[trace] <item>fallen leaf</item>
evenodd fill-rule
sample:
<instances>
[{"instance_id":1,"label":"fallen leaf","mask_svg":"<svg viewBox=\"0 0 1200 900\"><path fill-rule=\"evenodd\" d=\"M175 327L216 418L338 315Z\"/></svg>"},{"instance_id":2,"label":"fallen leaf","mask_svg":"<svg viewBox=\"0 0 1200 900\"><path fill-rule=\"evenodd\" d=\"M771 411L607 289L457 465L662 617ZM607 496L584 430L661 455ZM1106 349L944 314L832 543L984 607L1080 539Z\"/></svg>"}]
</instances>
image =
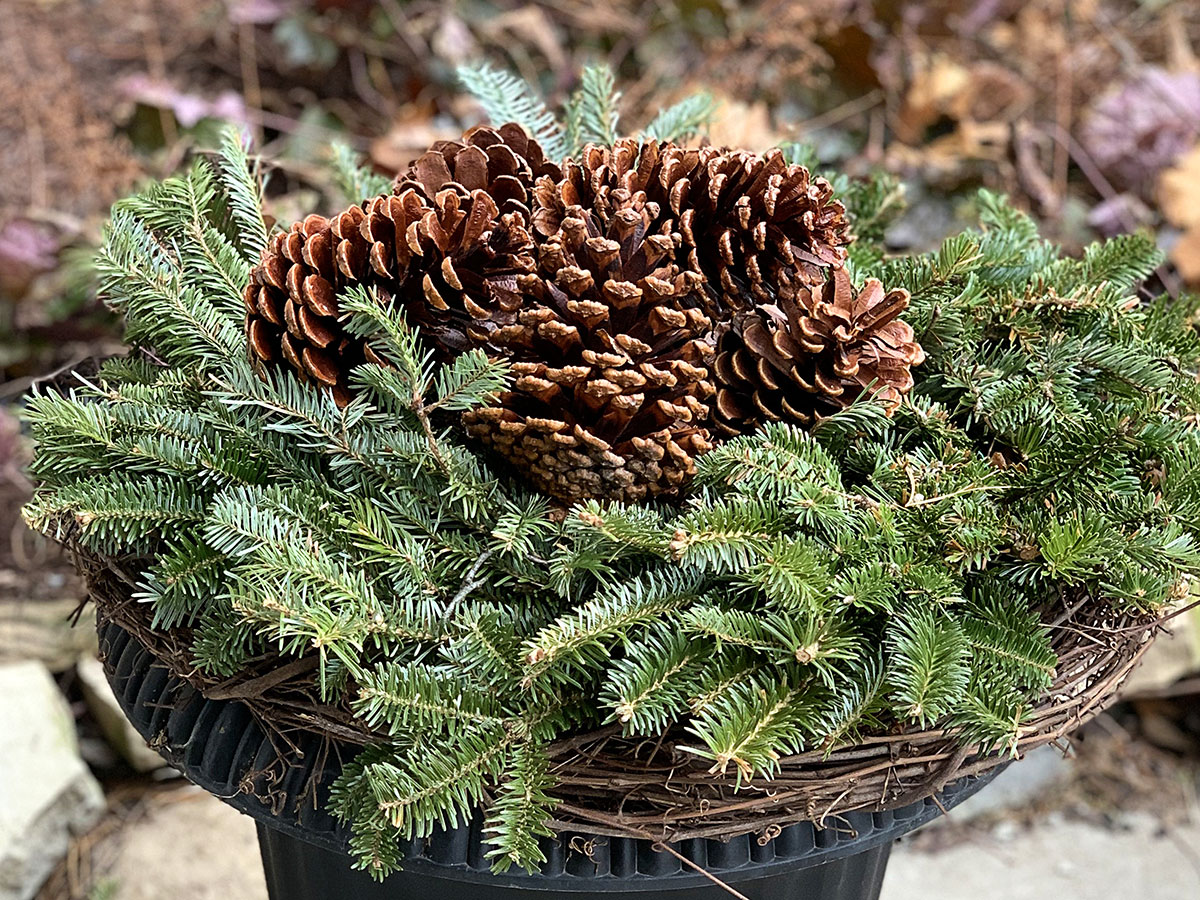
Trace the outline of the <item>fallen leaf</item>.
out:
<instances>
[{"instance_id":1,"label":"fallen leaf","mask_svg":"<svg viewBox=\"0 0 1200 900\"><path fill-rule=\"evenodd\" d=\"M437 141L457 139L460 135L459 130L446 126L440 126L430 119L426 110L409 109L403 112L394 119L388 131L371 142L369 156L372 163L380 169L393 173L401 171Z\"/></svg>"},{"instance_id":2,"label":"fallen leaf","mask_svg":"<svg viewBox=\"0 0 1200 900\"><path fill-rule=\"evenodd\" d=\"M927 129L945 115L954 98L970 86L970 73L964 65L940 53L915 59L911 79L895 124L897 136L902 142L915 145L923 141Z\"/></svg>"},{"instance_id":3,"label":"fallen leaf","mask_svg":"<svg viewBox=\"0 0 1200 900\"><path fill-rule=\"evenodd\" d=\"M1162 171L1158 183L1158 196L1159 204L1166 219L1174 225L1187 229L1200 225L1200 143L1180 157L1174 165Z\"/></svg>"},{"instance_id":4,"label":"fallen leaf","mask_svg":"<svg viewBox=\"0 0 1200 900\"><path fill-rule=\"evenodd\" d=\"M1098 98L1086 114L1078 133L1079 142L1085 151L1107 176L1140 192L1153 190L1158 174L1191 148L1200 136L1200 72L1171 73L1157 67L1148 66Z\"/></svg>"},{"instance_id":5,"label":"fallen leaf","mask_svg":"<svg viewBox=\"0 0 1200 900\"><path fill-rule=\"evenodd\" d=\"M1170 257L1182 277L1190 284L1200 284L1200 225L1190 229L1182 234L1170 251Z\"/></svg>"},{"instance_id":6,"label":"fallen leaf","mask_svg":"<svg viewBox=\"0 0 1200 900\"><path fill-rule=\"evenodd\" d=\"M0 294L19 300L26 292L35 277L42 273L53 270L57 265L57 256L60 246L59 238L46 226L24 219L14 219L0 229Z\"/></svg>"},{"instance_id":7,"label":"fallen leaf","mask_svg":"<svg viewBox=\"0 0 1200 900\"><path fill-rule=\"evenodd\" d=\"M234 24L272 24L295 12L293 6L288 0L233 0L228 7L228 13L229 21Z\"/></svg>"},{"instance_id":8,"label":"fallen leaf","mask_svg":"<svg viewBox=\"0 0 1200 900\"><path fill-rule=\"evenodd\" d=\"M527 5L480 21L477 26L488 42L507 47L514 53L526 47L536 47L544 57L552 72L561 72L568 66L564 48L567 43L552 19L542 8L532 5Z\"/></svg>"},{"instance_id":9,"label":"fallen leaf","mask_svg":"<svg viewBox=\"0 0 1200 900\"><path fill-rule=\"evenodd\" d=\"M210 98L197 93L178 90L169 80L155 78L145 73L136 73L121 80L117 86L118 92L134 101L148 106L170 110L179 124L185 128L190 128L202 120L208 118L248 125L250 121L243 97L235 91L223 91Z\"/></svg>"},{"instance_id":10,"label":"fallen leaf","mask_svg":"<svg viewBox=\"0 0 1200 900\"><path fill-rule=\"evenodd\" d=\"M1093 206L1087 216L1087 223L1102 235L1108 237L1133 231L1142 226L1149 226L1155 219L1153 211L1136 195L1128 192L1116 195Z\"/></svg>"},{"instance_id":11,"label":"fallen leaf","mask_svg":"<svg viewBox=\"0 0 1200 900\"><path fill-rule=\"evenodd\" d=\"M779 146L786 138L773 126L768 106L762 102L751 104L729 98L718 98L718 106L713 120L706 130L706 134L711 144L719 147L724 146L757 151L763 151Z\"/></svg>"},{"instance_id":12,"label":"fallen leaf","mask_svg":"<svg viewBox=\"0 0 1200 900\"><path fill-rule=\"evenodd\" d=\"M463 19L452 11L448 11L443 16L431 41L431 48L437 56L454 67L465 63L479 54L478 44Z\"/></svg>"}]
</instances>

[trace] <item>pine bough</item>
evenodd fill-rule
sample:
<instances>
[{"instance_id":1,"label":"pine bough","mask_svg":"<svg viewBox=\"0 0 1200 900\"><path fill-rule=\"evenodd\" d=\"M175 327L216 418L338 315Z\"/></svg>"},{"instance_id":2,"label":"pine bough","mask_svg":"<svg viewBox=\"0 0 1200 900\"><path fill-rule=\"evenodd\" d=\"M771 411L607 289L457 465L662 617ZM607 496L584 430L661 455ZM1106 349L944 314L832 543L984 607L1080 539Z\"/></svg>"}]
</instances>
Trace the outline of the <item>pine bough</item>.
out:
<instances>
[{"instance_id":1,"label":"pine bough","mask_svg":"<svg viewBox=\"0 0 1200 900\"><path fill-rule=\"evenodd\" d=\"M132 352L65 392L46 390L29 401L40 487L25 516L34 527L144 567L136 598L152 606L156 627L193 626L196 666L226 676L263 651L319 657L319 686L389 737L349 764L333 792L336 812L351 823L359 862L381 876L399 864L399 841L470 814L486 791L495 868L536 867L554 804L554 778L543 750L554 738L607 723L653 740L665 732L734 781L772 774L781 754L842 744L901 723L946 723L989 748L1012 749L1030 700L1053 680L1056 660L1036 610L1062 595L1151 612L1179 597L1200 565L1200 436L1195 428L1197 344L1190 301L1138 298L1136 287L1160 260L1150 239L1131 235L1093 246L1075 260L1040 239L1031 221L988 192L979 195L980 226L926 255L886 259L877 241L897 195L888 183L840 183L861 235L850 260L856 280L873 276L913 293L908 316L929 356L908 402L891 419L869 401L853 405L807 433L781 423L721 445L703 458L690 495L679 507L586 503L561 515L469 448L438 414L485 403L509 378L504 365L475 353L438 368L397 310L362 292L343 304L352 328L384 343L397 368L357 370L357 399L345 408L283 374L260 380L246 361L240 291L266 238L259 184L239 141L228 139L217 156L116 206L97 262L107 300L125 316ZM590 102L585 84L579 121L615 130L615 115Z\"/></svg>"}]
</instances>

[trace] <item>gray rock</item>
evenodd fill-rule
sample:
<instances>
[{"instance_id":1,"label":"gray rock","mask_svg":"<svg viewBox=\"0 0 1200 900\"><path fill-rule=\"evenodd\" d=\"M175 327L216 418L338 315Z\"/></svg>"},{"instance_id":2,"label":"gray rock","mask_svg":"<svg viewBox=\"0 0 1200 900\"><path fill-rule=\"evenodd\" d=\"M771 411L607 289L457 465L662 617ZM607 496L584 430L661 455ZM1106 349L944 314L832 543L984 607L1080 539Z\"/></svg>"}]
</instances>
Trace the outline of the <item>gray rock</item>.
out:
<instances>
[{"instance_id":1,"label":"gray rock","mask_svg":"<svg viewBox=\"0 0 1200 900\"><path fill-rule=\"evenodd\" d=\"M83 588L72 578L69 583L62 572L27 573L19 570L0 568L0 664L30 660L42 661L53 673L69 669L81 655L95 655L97 642L94 624L94 610L89 606L76 626L72 624Z\"/></svg>"},{"instance_id":2,"label":"gray rock","mask_svg":"<svg viewBox=\"0 0 1200 900\"><path fill-rule=\"evenodd\" d=\"M99 724L110 746L138 772L150 772L167 764L162 757L148 746L145 741L124 715L105 676L102 664L92 656L78 660L77 671L85 700L89 709Z\"/></svg>"},{"instance_id":3,"label":"gray rock","mask_svg":"<svg viewBox=\"0 0 1200 900\"><path fill-rule=\"evenodd\" d=\"M0 900L30 900L67 850L71 836L87 830L97 821L105 807L104 794L80 757L71 712L47 669L40 663L24 662L0 665Z\"/></svg>"}]
</instances>

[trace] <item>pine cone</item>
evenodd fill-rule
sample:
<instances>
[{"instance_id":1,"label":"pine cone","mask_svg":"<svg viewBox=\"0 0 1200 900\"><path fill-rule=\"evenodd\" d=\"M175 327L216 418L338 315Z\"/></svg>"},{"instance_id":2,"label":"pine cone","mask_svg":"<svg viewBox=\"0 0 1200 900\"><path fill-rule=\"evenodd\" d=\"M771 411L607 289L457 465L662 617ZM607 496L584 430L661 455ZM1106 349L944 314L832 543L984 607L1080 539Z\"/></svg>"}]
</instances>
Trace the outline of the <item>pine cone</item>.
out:
<instances>
[{"instance_id":1,"label":"pine cone","mask_svg":"<svg viewBox=\"0 0 1200 900\"><path fill-rule=\"evenodd\" d=\"M339 295L355 283L377 288L382 299L399 298L410 321L448 354L468 348L464 328L472 321L470 296L489 297L489 281L499 279L514 287L516 274L534 270L532 243L520 213L500 214L493 199L481 189L464 196L453 189L443 190L430 200L411 188L398 195L376 197L363 208L355 205L332 219L312 215L271 240L244 293L248 341L254 356L266 365L286 361L303 380L330 387L341 406L350 401L349 371L366 361L380 362L379 356L361 340L347 333L339 321Z\"/></svg>"},{"instance_id":2,"label":"pine cone","mask_svg":"<svg viewBox=\"0 0 1200 900\"><path fill-rule=\"evenodd\" d=\"M913 385L910 367L921 363L925 356L910 326L897 317L908 307L909 293L899 289L886 292L879 280L871 279L855 294L845 269L837 269L822 288L785 281L778 302L758 306L738 314L720 339L714 371L717 390L713 406L715 429L728 436L749 432L765 421L784 420L804 424L845 407L864 395L873 395L893 410Z\"/></svg>"},{"instance_id":3,"label":"pine cone","mask_svg":"<svg viewBox=\"0 0 1200 900\"><path fill-rule=\"evenodd\" d=\"M770 302L777 284L786 279L818 285L844 264L850 236L844 205L832 199L833 189L824 178L812 178L805 166L789 165L778 148L763 154L706 147L698 150L667 149L664 153L662 183L672 210L679 216L679 227L693 267L701 271L720 292L725 309L743 309L747 295L757 302Z\"/></svg>"},{"instance_id":4,"label":"pine cone","mask_svg":"<svg viewBox=\"0 0 1200 900\"><path fill-rule=\"evenodd\" d=\"M519 301L480 318L469 332L472 338L512 359L516 381L496 406L473 410L463 417L467 431L519 468L539 489L567 503L593 497L633 502L674 492L694 473L694 457L712 447L706 422L713 389L708 372L713 358L712 323L703 310L702 278L673 262L674 241L662 223L658 205L620 188L609 192L606 202L587 210L569 202L577 196L567 187L542 180L538 193L539 272L518 277Z\"/></svg>"},{"instance_id":5,"label":"pine cone","mask_svg":"<svg viewBox=\"0 0 1200 900\"><path fill-rule=\"evenodd\" d=\"M398 177L393 192L399 194L409 189L418 189L429 199L450 186L465 196L476 190L482 190L492 197L502 214L520 211L528 221L530 214L530 194L537 179L547 177L557 180L562 177L561 170L554 162L546 159L540 146L519 124L508 123L496 128L478 126L467 131L459 141L440 141L414 162L404 174Z\"/></svg>"},{"instance_id":6,"label":"pine cone","mask_svg":"<svg viewBox=\"0 0 1200 900\"><path fill-rule=\"evenodd\" d=\"M784 279L817 285L845 262L850 226L841 203L832 200L832 188L826 180L812 177L803 166L787 164L781 151L773 150L764 155L715 148L685 149L673 145L624 139L611 148L586 146L579 162L566 161L558 192L569 202L605 214L613 191L642 192L660 208L677 238L679 264L704 275L717 302L714 311L744 309L751 301L770 302L775 286ZM544 211L534 209L535 226Z\"/></svg>"}]
</instances>

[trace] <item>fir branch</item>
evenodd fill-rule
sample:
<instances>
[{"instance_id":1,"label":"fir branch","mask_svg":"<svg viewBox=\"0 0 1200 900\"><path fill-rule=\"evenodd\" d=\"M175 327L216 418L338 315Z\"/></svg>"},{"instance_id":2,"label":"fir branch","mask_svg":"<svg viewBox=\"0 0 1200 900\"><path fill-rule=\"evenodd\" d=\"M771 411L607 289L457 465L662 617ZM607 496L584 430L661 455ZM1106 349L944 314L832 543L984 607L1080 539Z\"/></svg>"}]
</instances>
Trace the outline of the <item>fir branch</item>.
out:
<instances>
[{"instance_id":1,"label":"fir branch","mask_svg":"<svg viewBox=\"0 0 1200 900\"><path fill-rule=\"evenodd\" d=\"M222 133L218 158L218 165L222 182L228 197L231 216L237 227L237 237L246 259L257 260L266 244L268 232L262 213L264 203L263 182L259 161L251 159L241 135L232 126Z\"/></svg>"},{"instance_id":2,"label":"fir branch","mask_svg":"<svg viewBox=\"0 0 1200 900\"><path fill-rule=\"evenodd\" d=\"M904 614L892 621L887 633L888 667L887 674L897 713L927 726L950 712L965 693L971 672L967 663L970 651L968 642L957 623L923 609Z\"/></svg>"},{"instance_id":3,"label":"fir branch","mask_svg":"<svg viewBox=\"0 0 1200 900\"><path fill-rule=\"evenodd\" d=\"M564 139L560 125L541 99L537 98L527 84L517 76L484 63L459 66L457 73L458 81L482 106L489 119L496 125L513 121L525 128L539 143L548 158L554 160L562 158L565 154Z\"/></svg>"},{"instance_id":4,"label":"fir branch","mask_svg":"<svg viewBox=\"0 0 1200 900\"><path fill-rule=\"evenodd\" d=\"M821 728L823 706L827 701L822 691L808 684L790 685L786 682L756 679L739 686L711 705L687 729L702 741L704 746L678 748L713 761L712 774L725 774L733 763L738 787L759 772L769 776L775 772L781 756L799 751Z\"/></svg>"},{"instance_id":5,"label":"fir branch","mask_svg":"<svg viewBox=\"0 0 1200 900\"><path fill-rule=\"evenodd\" d=\"M353 204L360 204L369 199L387 193L390 187L390 180L364 165L363 157L347 144L339 141L332 144L330 150L331 167L334 181L346 200Z\"/></svg>"},{"instance_id":6,"label":"fir branch","mask_svg":"<svg viewBox=\"0 0 1200 900\"><path fill-rule=\"evenodd\" d=\"M613 665L607 674L600 695L601 702L612 711L613 718L622 725L627 734L653 735L659 733L681 712L687 708L687 700L706 655L703 645L689 641L680 631L654 631L629 649L627 656Z\"/></svg>"},{"instance_id":7,"label":"fir branch","mask_svg":"<svg viewBox=\"0 0 1200 900\"><path fill-rule=\"evenodd\" d=\"M391 736L408 736L418 733L456 735L484 726L502 726L503 722L495 696L466 684L460 675L436 669L421 663L385 663L368 670L360 680L358 694L353 703L353 711L374 729L384 725Z\"/></svg>"},{"instance_id":8,"label":"fir branch","mask_svg":"<svg viewBox=\"0 0 1200 900\"><path fill-rule=\"evenodd\" d=\"M583 68L579 87L569 100L565 110L566 119L569 124L565 155L577 155L585 144L592 143L602 146L612 146L620 135L618 130L620 93L615 89L615 79L612 70L607 65L590 65Z\"/></svg>"},{"instance_id":9,"label":"fir branch","mask_svg":"<svg viewBox=\"0 0 1200 900\"><path fill-rule=\"evenodd\" d=\"M586 666L606 657L609 643L622 638L638 626L648 624L678 609L698 595L701 579L698 574L671 568L653 568L625 584L608 586L597 593L592 599L538 632L526 645L525 656L527 667L526 682L532 684L550 676L569 682L573 681L572 668Z\"/></svg>"},{"instance_id":10,"label":"fir branch","mask_svg":"<svg viewBox=\"0 0 1200 900\"><path fill-rule=\"evenodd\" d=\"M484 827L484 832L493 846L486 855L493 861L492 872L503 873L515 864L528 871L538 871L546 859L537 839L541 837L553 837L555 833L548 823L557 803L548 793L555 783L548 760L541 747L532 742L525 742L514 751L507 777L501 785Z\"/></svg>"},{"instance_id":11,"label":"fir branch","mask_svg":"<svg viewBox=\"0 0 1200 900\"><path fill-rule=\"evenodd\" d=\"M716 109L716 103L712 95L706 92L691 95L671 106L659 111L643 130L643 138L660 141L684 142L699 133L712 122Z\"/></svg>"}]
</instances>

